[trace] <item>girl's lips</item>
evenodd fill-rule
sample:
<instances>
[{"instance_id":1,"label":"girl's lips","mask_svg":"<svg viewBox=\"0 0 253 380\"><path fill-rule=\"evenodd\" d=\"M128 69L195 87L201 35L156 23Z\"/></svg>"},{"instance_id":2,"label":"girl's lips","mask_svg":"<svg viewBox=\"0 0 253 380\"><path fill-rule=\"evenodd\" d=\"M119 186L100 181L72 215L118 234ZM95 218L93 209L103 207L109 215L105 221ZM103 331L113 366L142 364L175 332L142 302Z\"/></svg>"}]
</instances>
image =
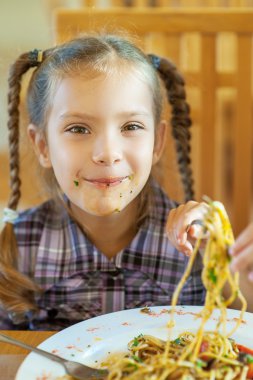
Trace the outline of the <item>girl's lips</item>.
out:
<instances>
[{"instance_id":1,"label":"girl's lips","mask_svg":"<svg viewBox=\"0 0 253 380\"><path fill-rule=\"evenodd\" d=\"M86 181L91 183L98 187L104 187L106 188L116 186L120 184L125 180L129 178L129 176L124 176L126 177L107 178L106 178L86 179Z\"/></svg>"}]
</instances>

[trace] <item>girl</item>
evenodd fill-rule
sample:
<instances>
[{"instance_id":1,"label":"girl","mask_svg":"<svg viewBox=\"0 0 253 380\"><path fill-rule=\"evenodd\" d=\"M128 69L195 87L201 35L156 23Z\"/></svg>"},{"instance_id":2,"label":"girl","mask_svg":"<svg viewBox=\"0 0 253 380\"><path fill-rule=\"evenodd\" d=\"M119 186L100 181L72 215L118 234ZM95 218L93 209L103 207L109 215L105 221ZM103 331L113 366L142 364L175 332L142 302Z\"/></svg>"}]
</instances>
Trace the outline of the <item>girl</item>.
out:
<instances>
[{"instance_id":1,"label":"girl","mask_svg":"<svg viewBox=\"0 0 253 380\"><path fill-rule=\"evenodd\" d=\"M175 139L179 166L184 186L186 199L191 199L193 195L189 153L190 127L189 107L185 99L184 81L171 62L151 55L147 56L128 40L112 35L92 35L73 40L61 46L42 52L37 50L21 55L10 70L9 110L11 193L5 216L6 225L1 236L1 259L0 296L4 328L58 329L100 314L124 309L149 305L166 305L170 303L173 292L187 265L187 259L175 250L166 237L165 224L169 211L177 205L168 198L151 176L151 170L161 157L165 142L166 122L161 120L162 98L159 77L163 80L172 109L172 132ZM44 170L47 186L51 193L51 199L39 206L20 213L16 212L20 196L19 163L18 151L19 117L18 107L22 75L31 67L35 67L27 92L27 102L29 118L28 134L41 166ZM185 304L201 304L205 298L201 278L201 261L197 259L192 273L181 294L180 303Z\"/></svg>"},{"instance_id":2,"label":"girl","mask_svg":"<svg viewBox=\"0 0 253 380\"><path fill-rule=\"evenodd\" d=\"M195 224L194 221L202 219L207 211L207 205L204 203L198 203L190 200L189 202L174 209L170 213L167 222L167 233L171 243L181 252L188 256L193 252L193 246L198 237L203 234L202 228L199 224ZM236 240L233 246L229 248L229 253L231 256L231 265L230 265L232 273L238 271L240 274L240 289L247 301L248 309L246 310L253 312L253 299L252 294L253 272L253 247L252 243L253 229L253 224L250 224L240 235ZM235 308L239 308L242 306L238 298L231 306ZM228 298L230 294L230 288L226 287L224 293L225 298Z\"/></svg>"}]
</instances>

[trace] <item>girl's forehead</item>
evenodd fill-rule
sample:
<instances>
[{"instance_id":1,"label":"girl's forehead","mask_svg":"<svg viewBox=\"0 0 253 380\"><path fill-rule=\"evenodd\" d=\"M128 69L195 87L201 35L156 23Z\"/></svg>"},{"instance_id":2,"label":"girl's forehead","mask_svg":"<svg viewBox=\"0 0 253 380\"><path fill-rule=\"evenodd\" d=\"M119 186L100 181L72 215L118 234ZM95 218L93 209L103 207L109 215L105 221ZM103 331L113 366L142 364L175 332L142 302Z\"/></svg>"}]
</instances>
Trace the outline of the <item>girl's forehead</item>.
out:
<instances>
[{"instance_id":1,"label":"girl's forehead","mask_svg":"<svg viewBox=\"0 0 253 380\"><path fill-rule=\"evenodd\" d=\"M128 88L131 90L131 86L134 86L135 89L139 87L140 91L143 89L151 94L152 90L150 85L140 71L132 68L127 68L106 72L98 72L93 69L71 73L70 75L64 75L59 79L55 89L55 94L61 89L66 87L78 90L86 87L90 89L91 93L95 92L97 88L110 88L114 89L118 91Z\"/></svg>"},{"instance_id":2,"label":"girl's forehead","mask_svg":"<svg viewBox=\"0 0 253 380\"><path fill-rule=\"evenodd\" d=\"M142 80L143 82L147 82L147 75L139 68L132 64L127 66L124 62L122 65L118 64L112 66L108 65L102 68L86 67L85 70L81 70L73 73L72 75L76 77L80 77L84 79L97 79L104 80L108 79L110 80L116 78L120 81L129 80L129 78Z\"/></svg>"},{"instance_id":3,"label":"girl's forehead","mask_svg":"<svg viewBox=\"0 0 253 380\"><path fill-rule=\"evenodd\" d=\"M153 117L153 99L152 94L147 83L142 81L134 72L129 71L124 73L118 73L114 75L109 75L103 74L87 76L87 75L78 74L63 78L59 83L54 96L51 110L57 117L67 110L73 112L87 112L93 115L96 114L117 114L123 110L134 113L137 109L139 113L145 113Z\"/></svg>"},{"instance_id":4,"label":"girl's forehead","mask_svg":"<svg viewBox=\"0 0 253 380\"><path fill-rule=\"evenodd\" d=\"M68 77L73 76L79 76L90 79L102 76L107 77L111 77L118 76L119 78L123 78L130 75L138 77L144 81L152 82L150 71L152 71L151 66L146 62L137 61L133 61L120 57L116 55L113 55L108 57L108 56L94 62L88 61L81 61L74 63L76 64L62 66L59 72L60 78Z\"/></svg>"}]
</instances>

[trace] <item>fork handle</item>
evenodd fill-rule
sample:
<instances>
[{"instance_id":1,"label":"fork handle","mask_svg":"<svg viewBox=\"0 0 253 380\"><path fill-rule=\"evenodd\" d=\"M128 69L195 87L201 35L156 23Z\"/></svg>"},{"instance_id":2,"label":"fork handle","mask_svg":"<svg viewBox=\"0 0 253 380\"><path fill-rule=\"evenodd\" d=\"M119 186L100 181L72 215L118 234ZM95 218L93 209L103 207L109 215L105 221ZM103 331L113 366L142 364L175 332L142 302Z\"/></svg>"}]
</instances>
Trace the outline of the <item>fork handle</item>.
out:
<instances>
[{"instance_id":1,"label":"fork handle","mask_svg":"<svg viewBox=\"0 0 253 380\"><path fill-rule=\"evenodd\" d=\"M65 364L66 360L58 356L46 351L33 346L31 346L21 341L19 341L15 339L0 333L0 341L11 344L19 346L28 350L32 351L49 359L57 362L61 364L65 367Z\"/></svg>"}]
</instances>

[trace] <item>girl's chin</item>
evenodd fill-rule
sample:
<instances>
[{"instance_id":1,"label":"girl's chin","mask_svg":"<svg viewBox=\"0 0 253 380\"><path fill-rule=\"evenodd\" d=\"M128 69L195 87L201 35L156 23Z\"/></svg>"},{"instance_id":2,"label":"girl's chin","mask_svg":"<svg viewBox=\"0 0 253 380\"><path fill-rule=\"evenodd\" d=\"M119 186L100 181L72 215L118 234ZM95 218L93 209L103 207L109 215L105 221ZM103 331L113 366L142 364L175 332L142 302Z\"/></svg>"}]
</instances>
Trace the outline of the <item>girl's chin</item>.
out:
<instances>
[{"instance_id":1,"label":"girl's chin","mask_svg":"<svg viewBox=\"0 0 253 380\"><path fill-rule=\"evenodd\" d=\"M92 207L86 207L86 211L91 214L98 216L108 216L116 214L120 212L126 205L124 203L124 205L120 202L114 202L116 201L108 202L104 201L100 200L101 201L96 202L96 204L91 206Z\"/></svg>"},{"instance_id":2,"label":"girl's chin","mask_svg":"<svg viewBox=\"0 0 253 380\"><path fill-rule=\"evenodd\" d=\"M122 210L116 209L113 210L100 212L96 211L98 212L93 211L89 213L93 215L95 215L93 216L104 217L108 217L119 213Z\"/></svg>"},{"instance_id":3,"label":"girl's chin","mask_svg":"<svg viewBox=\"0 0 253 380\"><path fill-rule=\"evenodd\" d=\"M119 212L123 209L117 206L118 207L101 207L91 210L91 212L93 215L102 216L108 216L119 213Z\"/></svg>"}]
</instances>

